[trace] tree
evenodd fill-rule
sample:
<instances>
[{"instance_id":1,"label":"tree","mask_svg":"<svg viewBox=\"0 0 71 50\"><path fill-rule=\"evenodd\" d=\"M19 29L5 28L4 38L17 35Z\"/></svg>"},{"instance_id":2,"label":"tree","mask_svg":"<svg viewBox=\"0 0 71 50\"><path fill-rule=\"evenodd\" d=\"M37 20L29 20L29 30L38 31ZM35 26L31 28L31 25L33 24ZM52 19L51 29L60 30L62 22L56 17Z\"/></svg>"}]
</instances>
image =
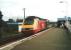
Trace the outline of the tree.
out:
<instances>
[{"instance_id":1,"label":"tree","mask_svg":"<svg viewBox=\"0 0 71 50\"><path fill-rule=\"evenodd\" d=\"M6 22L2 20L3 15L1 11L0 12L0 40L2 38L2 34L6 31L7 23Z\"/></svg>"},{"instance_id":2,"label":"tree","mask_svg":"<svg viewBox=\"0 0 71 50\"><path fill-rule=\"evenodd\" d=\"M3 17L1 10L0 12L0 20L2 20L2 15Z\"/></svg>"},{"instance_id":3,"label":"tree","mask_svg":"<svg viewBox=\"0 0 71 50\"><path fill-rule=\"evenodd\" d=\"M2 35L2 15L3 17L1 10L0 13L0 39Z\"/></svg>"},{"instance_id":4,"label":"tree","mask_svg":"<svg viewBox=\"0 0 71 50\"><path fill-rule=\"evenodd\" d=\"M16 22L12 19L9 19L8 22L13 23L11 22Z\"/></svg>"}]
</instances>

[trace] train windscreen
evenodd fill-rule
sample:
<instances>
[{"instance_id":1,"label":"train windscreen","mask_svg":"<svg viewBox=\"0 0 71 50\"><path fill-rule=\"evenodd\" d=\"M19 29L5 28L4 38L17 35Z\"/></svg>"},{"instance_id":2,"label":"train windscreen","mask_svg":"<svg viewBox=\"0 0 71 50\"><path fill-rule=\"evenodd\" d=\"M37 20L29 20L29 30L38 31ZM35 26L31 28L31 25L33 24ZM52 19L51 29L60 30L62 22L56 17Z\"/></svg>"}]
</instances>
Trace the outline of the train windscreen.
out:
<instances>
[{"instance_id":1,"label":"train windscreen","mask_svg":"<svg viewBox=\"0 0 71 50\"><path fill-rule=\"evenodd\" d=\"M28 19L27 21L27 18L24 22L25 25L32 25L34 22L34 20Z\"/></svg>"}]
</instances>

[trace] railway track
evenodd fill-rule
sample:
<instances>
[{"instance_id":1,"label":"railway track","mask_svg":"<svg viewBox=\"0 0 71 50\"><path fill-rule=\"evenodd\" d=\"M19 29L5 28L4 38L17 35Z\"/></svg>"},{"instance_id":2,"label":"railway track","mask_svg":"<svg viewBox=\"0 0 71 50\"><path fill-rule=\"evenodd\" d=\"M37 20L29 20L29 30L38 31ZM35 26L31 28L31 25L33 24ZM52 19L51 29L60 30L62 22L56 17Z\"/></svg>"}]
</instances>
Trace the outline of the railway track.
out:
<instances>
[{"instance_id":1,"label":"railway track","mask_svg":"<svg viewBox=\"0 0 71 50\"><path fill-rule=\"evenodd\" d=\"M33 33L28 32L30 33L29 34L27 33L28 34L20 33L13 36L8 37L1 39L0 40L0 47L2 47L13 42L17 41L21 39L26 38L32 35L35 34ZM35 33L36 35L37 34L43 32L44 30L41 31L37 33ZM46 30L48 29L44 29Z\"/></svg>"},{"instance_id":2,"label":"railway track","mask_svg":"<svg viewBox=\"0 0 71 50\"><path fill-rule=\"evenodd\" d=\"M1 47L9 43L19 40L23 38L25 38L31 35L26 36L22 33L21 33L13 36L12 36L0 39L0 47Z\"/></svg>"}]
</instances>

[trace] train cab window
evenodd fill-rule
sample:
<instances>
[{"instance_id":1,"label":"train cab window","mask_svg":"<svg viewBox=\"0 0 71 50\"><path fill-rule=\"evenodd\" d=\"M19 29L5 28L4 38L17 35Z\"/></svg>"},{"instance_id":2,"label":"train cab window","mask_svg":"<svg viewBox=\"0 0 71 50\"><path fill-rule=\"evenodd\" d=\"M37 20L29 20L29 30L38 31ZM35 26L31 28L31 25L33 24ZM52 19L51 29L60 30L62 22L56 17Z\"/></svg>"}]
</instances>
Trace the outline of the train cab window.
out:
<instances>
[{"instance_id":1,"label":"train cab window","mask_svg":"<svg viewBox=\"0 0 71 50\"><path fill-rule=\"evenodd\" d=\"M34 20L32 20L28 19L30 20L25 20L24 24L26 25L30 25L34 23Z\"/></svg>"}]
</instances>

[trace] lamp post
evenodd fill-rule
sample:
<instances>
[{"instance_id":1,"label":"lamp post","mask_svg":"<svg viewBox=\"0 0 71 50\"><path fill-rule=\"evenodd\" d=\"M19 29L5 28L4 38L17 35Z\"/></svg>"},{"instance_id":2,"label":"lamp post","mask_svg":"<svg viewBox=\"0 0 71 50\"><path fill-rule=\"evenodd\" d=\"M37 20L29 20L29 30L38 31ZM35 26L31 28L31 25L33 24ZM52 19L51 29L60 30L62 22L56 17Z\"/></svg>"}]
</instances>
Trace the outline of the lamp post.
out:
<instances>
[{"instance_id":1,"label":"lamp post","mask_svg":"<svg viewBox=\"0 0 71 50\"><path fill-rule=\"evenodd\" d=\"M24 9L24 21L25 19L25 7Z\"/></svg>"},{"instance_id":2,"label":"lamp post","mask_svg":"<svg viewBox=\"0 0 71 50\"><path fill-rule=\"evenodd\" d=\"M24 25L25 17L25 8L23 8L24 14L23 23Z\"/></svg>"},{"instance_id":3,"label":"lamp post","mask_svg":"<svg viewBox=\"0 0 71 50\"><path fill-rule=\"evenodd\" d=\"M65 17L68 22L68 1L67 0L63 0L63 1L58 2L61 3L65 3Z\"/></svg>"}]
</instances>

